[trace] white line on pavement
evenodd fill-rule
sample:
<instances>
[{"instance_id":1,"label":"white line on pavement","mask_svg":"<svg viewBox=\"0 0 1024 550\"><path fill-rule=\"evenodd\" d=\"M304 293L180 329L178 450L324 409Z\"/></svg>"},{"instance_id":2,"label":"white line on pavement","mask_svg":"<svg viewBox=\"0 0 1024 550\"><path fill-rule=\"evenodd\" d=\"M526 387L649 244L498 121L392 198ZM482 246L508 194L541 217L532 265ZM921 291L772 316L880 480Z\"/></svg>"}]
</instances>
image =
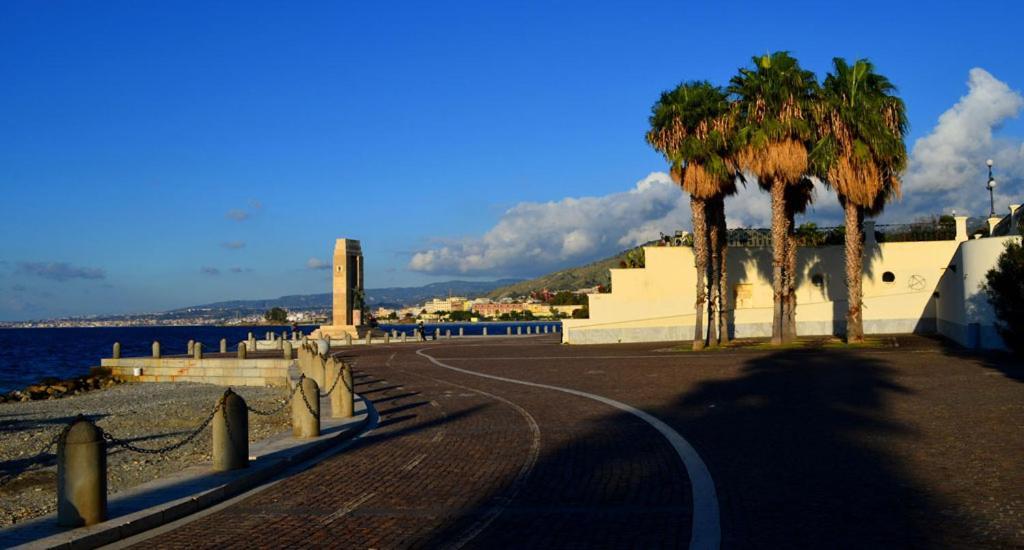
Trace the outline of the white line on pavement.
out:
<instances>
[{"instance_id":1,"label":"white line on pavement","mask_svg":"<svg viewBox=\"0 0 1024 550\"><path fill-rule=\"evenodd\" d=\"M693 509L690 548L696 550L719 549L721 539L719 509L716 491L713 480L707 467L694 448L677 432L661 420L646 412L621 402L606 397L568 388L519 380L481 373L448 365L425 353L425 348L416 351L417 355L424 357L437 366L454 371L476 376L511 383L552 390L595 400L631 414L646 422L665 437L678 454L684 465L690 480L692 495Z\"/></svg>"}]
</instances>

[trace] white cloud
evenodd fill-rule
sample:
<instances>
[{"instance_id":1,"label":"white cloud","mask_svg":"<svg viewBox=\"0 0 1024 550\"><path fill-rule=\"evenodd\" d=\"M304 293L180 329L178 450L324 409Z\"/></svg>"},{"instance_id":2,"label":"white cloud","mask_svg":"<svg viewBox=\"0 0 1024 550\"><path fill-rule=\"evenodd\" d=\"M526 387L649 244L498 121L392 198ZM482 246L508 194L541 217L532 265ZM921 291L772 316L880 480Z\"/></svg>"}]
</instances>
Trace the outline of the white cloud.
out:
<instances>
[{"instance_id":1,"label":"white cloud","mask_svg":"<svg viewBox=\"0 0 1024 550\"><path fill-rule=\"evenodd\" d=\"M654 172L638 182L632 190L598 197L567 198L557 201L542 203L521 203L505 212L497 224L480 238L472 238L416 252L409 263L410 269L423 272L451 274L506 275L529 275L562 265L604 257L658 237L660 231L668 233L689 225L688 199L664 172Z\"/></svg>"},{"instance_id":2,"label":"white cloud","mask_svg":"<svg viewBox=\"0 0 1024 550\"><path fill-rule=\"evenodd\" d=\"M995 176L997 180L997 212L1002 214L1009 202L1021 202L1024 179L1024 142L997 137L994 133L1008 120L1017 117L1024 107L1024 96L981 68L973 68L969 73L967 94L940 116L937 124L929 134L917 140L912 148L908 171L904 178L904 203L895 206L894 211L904 215L930 214L953 208L966 214L982 214L988 211L988 198L984 187L987 177L985 159L992 158L995 163Z\"/></svg>"},{"instance_id":3,"label":"white cloud","mask_svg":"<svg viewBox=\"0 0 1024 550\"><path fill-rule=\"evenodd\" d=\"M307 260L306 265L307 269L314 270L326 270L331 268L330 263L315 257L312 257Z\"/></svg>"},{"instance_id":4,"label":"white cloud","mask_svg":"<svg viewBox=\"0 0 1024 550\"><path fill-rule=\"evenodd\" d=\"M431 273L453 275L457 274L515 276L530 276L607 257L629 248L658 238L661 233L672 234L678 229L691 229L689 197L663 172L653 172L627 191L596 197L569 198L545 203L521 203L505 212L496 225L481 237L442 243L414 254L409 263L410 270ZM752 181L735 196L727 199L727 218L730 226L766 226L770 219L769 197ZM837 220L842 218L833 196L821 195L826 202L825 211ZM820 217L821 208L814 215Z\"/></svg>"}]
</instances>

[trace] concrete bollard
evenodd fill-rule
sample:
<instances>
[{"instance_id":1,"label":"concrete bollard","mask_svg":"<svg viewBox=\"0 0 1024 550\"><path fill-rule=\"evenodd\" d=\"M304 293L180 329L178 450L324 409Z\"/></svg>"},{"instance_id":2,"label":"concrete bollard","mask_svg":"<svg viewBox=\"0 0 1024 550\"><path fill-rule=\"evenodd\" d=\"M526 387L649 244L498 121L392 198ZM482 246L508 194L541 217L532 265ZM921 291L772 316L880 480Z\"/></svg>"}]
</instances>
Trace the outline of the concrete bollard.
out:
<instances>
[{"instance_id":1,"label":"concrete bollard","mask_svg":"<svg viewBox=\"0 0 1024 550\"><path fill-rule=\"evenodd\" d=\"M194 359L199 360L203 359L203 347L201 342L196 342L193 351L193 355Z\"/></svg>"},{"instance_id":2,"label":"concrete bollard","mask_svg":"<svg viewBox=\"0 0 1024 550\"><path fill-rule=\"evenodd\" d=\"M434 339L436 340L440 338L440 328L435 328L434 333Z\"/></svg>"},{"instance_id":3,"label":"concrete bollard","mask_svg":"<svg viewBox=\"0 0 1024 550\"><path fill-rule=\"evenodd\" d=\"M222 338L220 341L220 350L219 352L223 354L228 352L228 346L226 338Z\"/></svg>"},{"instance_id":4,"label":"concrete bollard","mask_svg":"<svg viewBox=\"0 0 1024 550\"><path fill-rule=\"evenodd\" d=\"M482 334L483 336L487 336L488 334L488 329L486 326L482 328Z\"/></svg>"},{"instance_id":5,"label":"concrete bollard","mask_svg":"<svg viewBox=\"0 0 1024 550\"><path fill-rule=\"evenodd\" d=\"M121 358L121 344L118 342L114 342L113 346L112 347L112 358L117 359Z\"/></svg>"},{"instance_id":6,"label":"concrete bollard","mask_svg":"<svg viewBox=\"0 0 1024 550\"><path fill-rule=\"evenodd\" d=\"M526 329L525 333L528 335L531 334L531 328L533 327L527 326Z\"/></svg>"},{"instance_id":7,"label":"concrete bollard","mask_svg":"<svg viewBox=\"0 0 1024 550\"><path fill-rule=\"evenodd\" d=\"M154 341L152 345L152 357L155 358L160 358L161 356L161 349L159 341Z\"/></svg>"},{"instance_id":8,"label":"concrete bollard","mask_svg":"<svg viewBox=\"0 0 1024 550\"><path fill-rule=\"evenodd\" d=\"M463 327L459 327L458 332L458 336L462 337L463 335L464 337L464 329Z\"/></svg>"},{"instance_id":9,"label":"concrete bollard","mask_svg":"<svg viewBox=\"0 0 1024 550\"><path fill-rule=\"evenodd\" d=\"M352 344L352 339L351 334L346 333L345 336L345 345L347 346L351 346Z\"/></svg>"},{"instance_id":10,"label":"concrete bollard","mask_svg":"<svg viewBox=\"0 0 1024 550\"><path fill-rule=\"evenodd\" d=\"M238 343L237 354L237 358L243 360L247 358L247 347L245 343Z\"/></svg>"},{"instance_id":11,"label":"concrete bollard","mask_svg":"<svg viewBox=\"0 0 1024 550\"><path fill-rule=\"evenodd\" d=\"M522 326L517 326L516 329L516 333L517 335L521 335L522 333Z\"/></svg>"},{"instance_id":12,"label":"concrete bollard","mask_svg":"<svg viewBox=\"0 0 1024 550\"><path fill-rule=\"evenodd\" d=\"M401 342L405 343L406 341L407 343L407 333L403 331L401 335Z\"/></svg>"},{"instance_id":13,"label":"concrete bollard","mask_svg":"<svg viewBox=\"0 0 1024 550\"><path fill-rule=\"evenodd\" d=\"M391 335L393 338L397 338L398 336L396 328L391 330Z\"/></svg>"},{"instance_id":14,"label":"concrete bollard","mask_svg":"<svg viewBox=\"0 0 1024 550\"><path fill-rule=\"evenodd\" d=\"M549 333L549 326L545 325L543 328L544 335Z\"/></svg>"},{"instance_id":15,"label":"concrete bollard","mask_svg":"<svg viewBox=\"0 0 1024 550\"><path fill-rule=\"evenodd\" d=\"M309 377L302 377L299 382L301 386L292 399L292 411L293 437L302 439L318 437L320 433L320 411L319 388L315 380Z\"/></svg>"},{"instance_id":16,"label":"concrete bollard","mask_svg":"<svg viewBox=\"0 0 1024 550\"><path fill-rule=\"evenodd\" d=\"M317 383L319 388L327 388L326 382L329 358L325 357L321 357L316 361L315 361L313 366L314 370L314 374L313 378Z\"/></svg>"},{"instance_id":17,"label":"concrete bollard","mask_svg":"<svg viewBox=\"0 0 1024 550\"><path fill-rule=\"evenodd\" d=\"M512 327L507 327L507 335L512 335Z\"/></svg>"},{"instance_id":18,"label":"concrete bollard","mask_svg":"<svg viewBox=\"0 0 1024 550\"><path fill-rule=\"evenodd\" d=\"M317 342L317 351L316 349L317 354L321 356L325 356L329 353L330 345L328 340L324 339L318 339Z\"/></svg>"},{"instance_id":19,"label":"concrete bollard","mask_svg":"<svg viewBox=\"0 0 1024 550\"><path fill-rule=\"evenodd\" d=\"M280 337L281 340L287 340L287 331L282 331Z\"/></svg>"},{"instance_id":20,"label":"concrete bollard","mask_svg":"<svg viewBox=\"0 0 1024 550\"><path fill-rule=\"evenodd\" d=\"M328 362L327 377L328 387L335 387L330 397L331 403L331 415L335 418L350 418L354 413L353 395L350 381L346 383L345 371L348 367L343 363L339 365L333 359ZM341 376L341 380L336 379Z\"/></svg>"},{"instance_id":21,"label":"concrete bollard","mask_svg":"<svg viewBox=\"0 0 1024 550\"><path fill-rule=\"evenodd\" d=\"M369 346L372 342L372 331L368 331L366 334L366 339L365 343Z\"/></svg>"},{"instance_id":22,"label":"concrete bollard","mask_svg":"<svg viewBox=\"0 0 1024 550\"><path fill-rule=\"evenodd\" d=\"M283 341L282 350L282 354L284 359L289 361L293 359L293 348L291 342L286 340L287 341Z\"/></svg>"},{"instance_id":23,"label":"concrete bollard","mask_svg":"<svg viewBox=\"0 0 1024 550\"><path fill-rule=\"evenodd\" d=\"M384 344L388 344L390 343L391 333L387 332L385 332L384 339Z\"/></svg>"},{"instance_id":24,"label":"concrete bollard","mask_svg":"<svg viewBox=\"0 0 1024 550\"><path fill-rule=\"evenodd\" d=\"M107 476L106 443L103 438L103 432L91 421L80 414L58 442L57 489L58 524L67 527L76 527L95 524L107 520Z\"/></svg>"},{"instance_id":25,"label":"concrete bollard","mask_svg":"<svg viewBox=\"0 0 1024 550\"><path fill-rule=\"evenodd\" d=\"M213 420L212 440L213 465L215 471L227 471L248 467L249 452L247 408L244 399L229 388L225 393Z\"/></svg>"},{"instance_id":26,"label":"concrete bollard","mask_svg":"<svg viewBox=\"0 0 1024 550\"><path fill-rule=\"evenodd\" d=\"M254 336L252 332L250 330L247 335L247 340L253 340L254 338Z\"/></svg>"},{"instance_id":27,"label":"concrete bollard","mask_svg":"<svg viewBox=\"0 0 1024 550\"><path fill-rule=\"evenodd\" d=\"M194 349L195 341L193 340L189 340L187 344L187 353L188 355L192 355L194 353Z\"/></svg>"},{"instance_id":28,"label":"concrete bollard","mask_svg":"<svg viewBox=\"0 0 1024 550\"><path fill-rule=\"evenodd\" d=\"M445 334L446 339L451 339L452 336L451 331L450 329L446 329Z\"/></svg>"}]
</instances>

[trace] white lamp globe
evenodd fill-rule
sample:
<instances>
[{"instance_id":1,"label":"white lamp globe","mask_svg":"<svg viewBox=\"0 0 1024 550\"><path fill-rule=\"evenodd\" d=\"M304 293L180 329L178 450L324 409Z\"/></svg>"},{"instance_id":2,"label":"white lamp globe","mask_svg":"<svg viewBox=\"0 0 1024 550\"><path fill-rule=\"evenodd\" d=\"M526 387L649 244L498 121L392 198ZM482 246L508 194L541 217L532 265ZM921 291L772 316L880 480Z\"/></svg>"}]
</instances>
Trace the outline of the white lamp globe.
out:
<instances>
[{"instance_id":1,"label":"white lamp globe","mask_svg":"<svg viewBox=\"0 0 1024 550\"><path fill-rule=\"evenodd\" d=\"M994 163L992 159L988 159L986 162L987 166L992 167Z\"/></svg>"}]
</instances>

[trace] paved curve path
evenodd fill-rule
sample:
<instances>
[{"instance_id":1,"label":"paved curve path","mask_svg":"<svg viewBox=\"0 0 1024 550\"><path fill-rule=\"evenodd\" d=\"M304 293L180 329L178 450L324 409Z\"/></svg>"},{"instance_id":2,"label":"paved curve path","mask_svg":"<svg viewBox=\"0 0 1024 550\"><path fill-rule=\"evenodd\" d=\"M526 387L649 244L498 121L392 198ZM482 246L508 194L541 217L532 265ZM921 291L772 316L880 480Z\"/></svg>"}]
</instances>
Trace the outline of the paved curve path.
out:
<instances>
[{"instance_id":1,"label":"paved curve path","mask_svg":"<svg viewBox=\"0 0 1024 550\"><path fill-rule=\"evenodd\" d=\"M688 475L675 451L657 431L634 416L589 399L477 377L441 368L414 352L422 347L408 344L357 348L356 391L372 400L380 415L380 425L344 451L305 471L231 505L141 543L147 546L193 548L317 546L383 548L398 547L686 547L690 537L691 509ZM429 353L456 357L460 350L508 355L535 344L551 350L555 336L528 339L493 339L481 348L479 339L427 344ZM492 365L488 372L517 378L515 360L496 372ZM473 370L474 361L461 361L458 367Z\"/></svg>"}]
</instances>

